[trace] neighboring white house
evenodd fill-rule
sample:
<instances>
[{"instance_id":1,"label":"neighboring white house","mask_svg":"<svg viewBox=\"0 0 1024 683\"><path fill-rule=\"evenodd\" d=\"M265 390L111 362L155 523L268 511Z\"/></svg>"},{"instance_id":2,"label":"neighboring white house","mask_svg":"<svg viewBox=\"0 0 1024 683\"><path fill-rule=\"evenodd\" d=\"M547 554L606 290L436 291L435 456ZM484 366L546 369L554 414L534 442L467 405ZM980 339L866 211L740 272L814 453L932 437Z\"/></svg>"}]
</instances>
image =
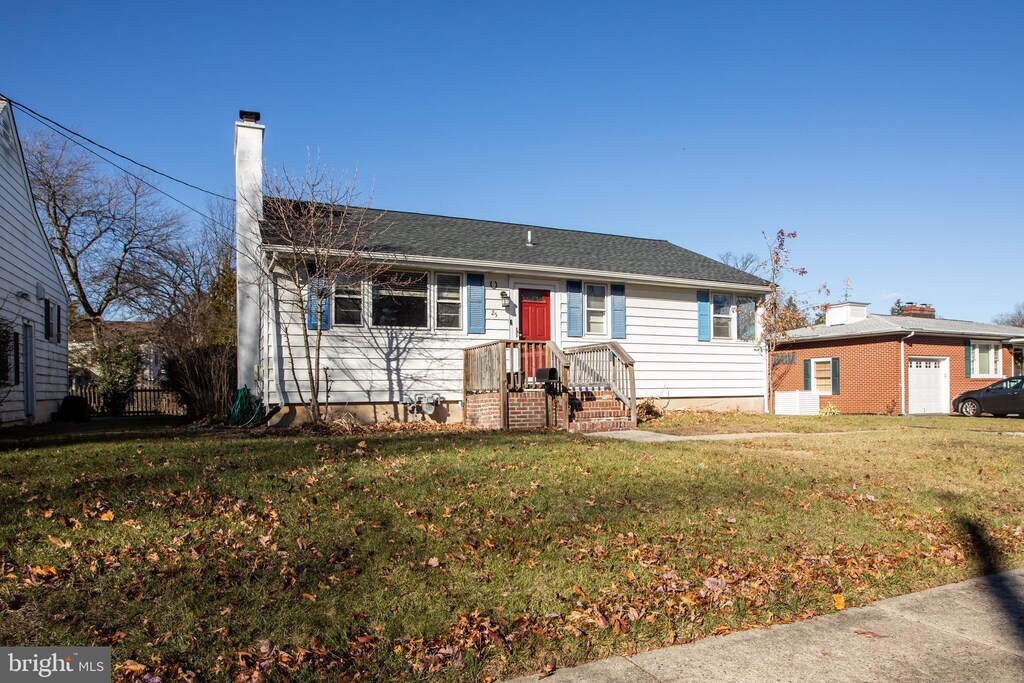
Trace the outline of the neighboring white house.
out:
<instances>
[{"instance_id":1,"label":"neighboring white house","mask_svg":"<svg viewBox=\"0 0 1024 683\"><path fill-rule=\"evenodd\" d=\"M6 321L13 338L7 358L0 358L0 399L0 424L49 420L68 390L67 321L68 293L34 206L23 154L10 102L0 98L0 246L0 318Z\"/></svg>"},{"instance_id":2,"label":"neighboring white house","mask_svg":"<svg viewBox=\"0 0 1024 683\"><path fill-rule=\"evenodd\" d=\"M281 301L273 282L261 285L258 264L288 251L262 216L263 126L258 124L258 114L245 112L235 131L238 271L238 383L262 394L267 405L296 406L308 380L302 365L302 326L323 327L323 371L329 379L329 396L323 390L319 399L368 420L401 415L401 403L417 395L439 395L446 408L440 412L458 420L463 393L463 349L501 340L549 340L564 350L596 343L617 344L635 361L635 397L657 397L673 408L694 407L764 411L766 388L765 359L757 338L758 303L768 288L762 279L664 241L578 231L404 212L373 210L379 231L368 240L367 253L387 260L399 279L338 284L321 318L302 319L293 301Z\"/></svg>"}]
</instances>

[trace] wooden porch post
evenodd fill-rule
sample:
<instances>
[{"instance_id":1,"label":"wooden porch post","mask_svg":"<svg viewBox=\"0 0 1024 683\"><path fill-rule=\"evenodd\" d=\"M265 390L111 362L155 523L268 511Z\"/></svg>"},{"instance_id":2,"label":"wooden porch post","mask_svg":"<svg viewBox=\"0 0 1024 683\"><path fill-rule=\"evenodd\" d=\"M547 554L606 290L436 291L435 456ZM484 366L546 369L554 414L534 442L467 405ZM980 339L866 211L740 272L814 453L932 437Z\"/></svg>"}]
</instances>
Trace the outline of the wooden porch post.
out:
<instances>
[{"instance_id":1,"label":"wooden porch post","mask_svg":"<svg viewBox=\"0 0 1024 683\"><path fill-rule=\"evenodd\" d=\"M508 380L507 373L506 342L502 341L498 346L499 352L499 378L498 376L499 387L500 421L501 429L506 430L509 428L508 421Z\"/></svg>"},{"instance_id":2,"label":"wooden porch post","mask_svg":"<svg viewBox=\"0 0 1024 683\"><path fill-rule=\"evenodd\" d=\"M628 367L629 382L630 388L630 410L632 426L635 428L638 422L637 417L637 408L636 385L634 365L630 364Z\"/></svg>"}]
</instances>

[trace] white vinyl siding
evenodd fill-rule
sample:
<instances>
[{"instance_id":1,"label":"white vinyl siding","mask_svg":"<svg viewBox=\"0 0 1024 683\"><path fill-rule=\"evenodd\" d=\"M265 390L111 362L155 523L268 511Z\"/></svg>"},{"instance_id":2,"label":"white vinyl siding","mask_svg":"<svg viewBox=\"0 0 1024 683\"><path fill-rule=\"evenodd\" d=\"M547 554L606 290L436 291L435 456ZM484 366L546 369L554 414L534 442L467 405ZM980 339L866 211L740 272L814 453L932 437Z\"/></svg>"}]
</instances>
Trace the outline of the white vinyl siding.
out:
<instances>
[{"instance_id":1,"label":"white vinyl siding","mask_svg":"<svg viewBox=\"0 0 1024 683\"><path fill-rule=\"evenodd\" d=\"M511 313L501 306L501 291L514 292L521 276L484 272L486 333L469 335L463 327L458 330L402 328L349 328L324 333L322 364L331 375L331 403L354 402L396 402L405 395L439 393L447 400L462 399L463 348L493 341L514 339L515 327L510 325ZM696 341L697 315L696 289L630 283L627 287L626 321L629 339L617 340L634 359L638 395L671 398L724 398L763 396L765 385L764 357L754 344L702 344ZM552 340L563 349L594 342L590 339L567 337L565 281L554 285L551 297L553 316ZM302 378L301 329L294 323L281 325L291 339L296 355L296 374ZM290 368L281 373L288 403L299 401ZM272 382L268 382L270 403L278 401ZM288 358L287 343L282 339L281 361ZM295 314L283 311L282 323ZM268 339L265 353L271 355L272 347Z\"/></svg>"}]
</instances>

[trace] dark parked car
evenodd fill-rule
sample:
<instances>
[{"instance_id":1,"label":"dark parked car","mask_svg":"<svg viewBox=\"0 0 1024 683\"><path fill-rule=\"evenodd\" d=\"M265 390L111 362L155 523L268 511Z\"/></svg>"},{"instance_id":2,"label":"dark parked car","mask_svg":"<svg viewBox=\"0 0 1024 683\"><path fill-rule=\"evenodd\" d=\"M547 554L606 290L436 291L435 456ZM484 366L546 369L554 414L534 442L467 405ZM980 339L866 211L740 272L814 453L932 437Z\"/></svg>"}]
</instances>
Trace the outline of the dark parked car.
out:
<instances>
[{"instance_id":1,"label":"dark parked car","mask_svg":"<svg viewBox=\"0 0 1024 683\"><path fill-rule=\"evenodd\" d=\"M965 392L957 396L953 401L953 410L967 416L979 416L983 413L988 413L1000 417L1010 414L1024 415L1024 376L1016 376L1007 379L1001 380L983 389Z\"/></svg>"}]
</instances>

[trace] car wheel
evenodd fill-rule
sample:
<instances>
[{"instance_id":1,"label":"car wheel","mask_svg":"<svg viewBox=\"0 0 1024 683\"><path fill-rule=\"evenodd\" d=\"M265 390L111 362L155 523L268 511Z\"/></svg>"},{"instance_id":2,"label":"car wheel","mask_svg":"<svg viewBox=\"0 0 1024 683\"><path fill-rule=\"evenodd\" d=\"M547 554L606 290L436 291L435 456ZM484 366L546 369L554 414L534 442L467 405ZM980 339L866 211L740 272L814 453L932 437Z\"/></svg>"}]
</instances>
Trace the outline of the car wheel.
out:
<instances>
[{"instance_id":1,"label":"car wheel","mask_svg":"<svg viewBox=\"0 0 1024 683\"><path fill-rule=\"evenodd\" d=\"M961 403L959 410L962 415L970 417L979 416L981 411L980 409L980 405L976 400L968 399Z\"/></svg>"}]
</instances>

